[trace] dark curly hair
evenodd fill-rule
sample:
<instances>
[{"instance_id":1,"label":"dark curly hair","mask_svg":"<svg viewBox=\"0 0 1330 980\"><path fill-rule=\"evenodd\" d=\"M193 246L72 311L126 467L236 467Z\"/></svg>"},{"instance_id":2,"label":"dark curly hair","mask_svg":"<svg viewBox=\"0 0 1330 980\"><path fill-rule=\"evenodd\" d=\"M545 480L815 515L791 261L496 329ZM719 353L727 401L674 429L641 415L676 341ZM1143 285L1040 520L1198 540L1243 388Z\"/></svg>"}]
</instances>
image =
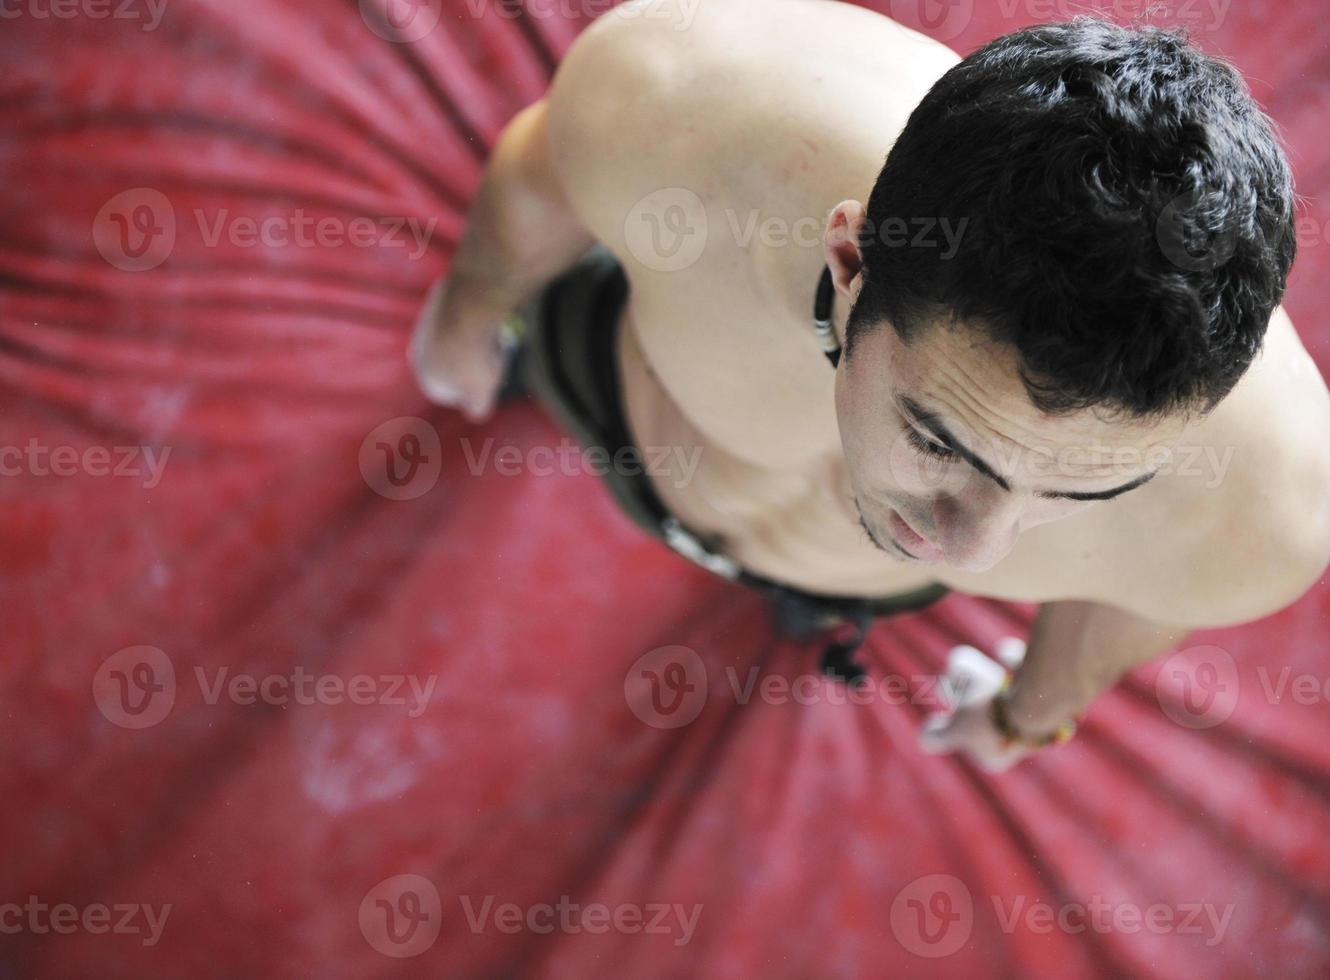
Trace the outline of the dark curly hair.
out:
<instances>
[{"instance_id":1,"label":"dark curly hair","mask_svg":"<svg viewBox=\"0 0 1330 980\"><path fill-rule=\"evenodd\" d=\"M947 72L916 107L888 156L870 197L861 245L865 281L849 318L849 349L858 333L887 320L905 340L929 323L971 323L1019 350L1024 384L1037 408L1054 415L1095 406L1140 417L1212 408L1232 389L1259 351L1271 314L1279 302L1295 252L1293 178L1272 128L1234 67L1200 51L1178 33L1152 28L1131 30L1092 17L1016 31L986 44ZM917 245L917 239L874 232L905 223L948 220L961 233L952 250Z\"/></svg>"}]
</instances>

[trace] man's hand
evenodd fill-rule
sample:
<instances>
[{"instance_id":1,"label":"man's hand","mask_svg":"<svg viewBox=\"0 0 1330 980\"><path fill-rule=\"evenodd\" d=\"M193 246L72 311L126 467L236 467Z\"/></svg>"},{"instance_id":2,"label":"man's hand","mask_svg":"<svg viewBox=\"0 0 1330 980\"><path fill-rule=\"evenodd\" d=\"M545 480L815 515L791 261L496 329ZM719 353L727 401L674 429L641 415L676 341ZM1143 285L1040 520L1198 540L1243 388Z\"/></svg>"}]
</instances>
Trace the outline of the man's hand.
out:
<instances>
[{"instance_id":1,"label":"man's hand","mask_svg":"<svg viewBox=\"0 0 1330 980\"><path fill-rule=\"evenodd\" d=\"M953 648L949 655L947 672L943 687L952 693L954 703L950 712L935 714L927 719L920 733L920 744L925 751L936 754L962 750L980 767L991 772L1000 772L1012 766L1036 750L1008 740L993 724L992 702L1001 689L1008 670L1016 670L1024 659L1026 644L1018 638L1008 637L996 643L996 653L1001 664L994 662L973 646L963 645Z\"/></svg>"},{"instance_id":2,"label":"man's hand","mask_svg":"<svg viewBox=\"0 0 1330 980\"><path fill-rule=\"evenodd\" d=\"M550 158L549 100L540 100L518 113L506 127L491 156L468 212L467 225L445 279L438 280L427 297L410 345L409 358L422 391L434 402L461 409L472 420L484 419L492 410L504 369L502 324L595 242L566 195Z\"/></svg>"},{"instance_id":3,"label":"man's hand","mask_svg":"<svg viewBox=\"0 0 1330 980\"><path fill-rule=\"evenodd\" d=\"M502 316L480 309L468 312L449 301L447 280L442 278L431 288L415 328L409 350L409 358L419 385L426 396L435 403L460 409L472 421L482 421L492 410L504 367L500 336Z\"/></svg>"},{"instance_id":4,"label":"man's hand","mask_svg":"<svg viewBox=\"0 0 1330 980\"><path fill-rule=\"evenodd\" d=\"M1024 740L1036 744L1084 712L1099 694L1119 681L1125 672L1173 648L1187 632L1185 628L1158 623L1121 608L1087 600L1066 600L1043 603L1031 629L1029 648L1017 638L1007 638L996 643L998 665L972 647L960 646L951 652L945 686L955 693L953 712L928 719L920 735L921 745L929 752L965 751L980 765L992 771L1006 769L1035 750L1028 745L1010 744L995 722L994 704L1008 671L1014 674L1012 687L1003 697L1005 723Z\"/></svg>"}]
</instances>

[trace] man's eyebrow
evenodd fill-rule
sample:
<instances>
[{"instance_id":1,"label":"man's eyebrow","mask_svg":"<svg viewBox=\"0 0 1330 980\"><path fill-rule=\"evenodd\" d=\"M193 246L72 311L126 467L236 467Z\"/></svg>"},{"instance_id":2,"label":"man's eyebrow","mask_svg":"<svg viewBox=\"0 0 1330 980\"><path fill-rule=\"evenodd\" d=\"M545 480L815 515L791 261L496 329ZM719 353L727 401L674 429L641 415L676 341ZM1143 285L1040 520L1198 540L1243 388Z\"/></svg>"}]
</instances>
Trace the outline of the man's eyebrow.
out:
<instances>
[{"instance_id":1,"label":"man's eyebrow","mask_svg":"<svg viewBox=\"0 0 1330 980\"><path fill-rule=\"evenodd\" d=\"M965 461L979 472L996 483L1004 490L1010 492L1011 487L1008 481L997 473L993 468L957 440L949 431L936 414L926 409L909 396L902 395L897 398L900 408L914 423L928 431L936 440Z\"/></svg>"},{"instance_id":2,"label":"man's eyebrow","mask_svg":"<svg viewBox=\"0 0 1330 980\"><path fill-rule=\"evenodd\" d=\"M1037 496L1047 499L1062 499L1084 501L1108 500L1144 485L1154 478L1157 474L1157 470L1145 474L1123 485L1103 491L1085 492L1063 491L1065 492L1047 491L1037 492Z\"/></svg>"},{"instance_id":3,"label":"man's eyebrow","mask_svg":"<svg viewBox=\"0 0 1330 980\"><path fill-rule=\"evenodd\" d=\"M979 472L996 483L1005 491L1011 492L1011 484L981 458L976 455L959 441L947 428L936 413L930 411L908 396L900 395L897 400L902 412L913 422L926 430L940 443ZM1108 500L1134 489L1150 481L1158 474L1155 470L1136 478L1123 485L1108 490L1089 492L1067 491L1038 491L1035 495L1043 499L1063 499L1081 501Z\"/></svg>"}]
</instances>

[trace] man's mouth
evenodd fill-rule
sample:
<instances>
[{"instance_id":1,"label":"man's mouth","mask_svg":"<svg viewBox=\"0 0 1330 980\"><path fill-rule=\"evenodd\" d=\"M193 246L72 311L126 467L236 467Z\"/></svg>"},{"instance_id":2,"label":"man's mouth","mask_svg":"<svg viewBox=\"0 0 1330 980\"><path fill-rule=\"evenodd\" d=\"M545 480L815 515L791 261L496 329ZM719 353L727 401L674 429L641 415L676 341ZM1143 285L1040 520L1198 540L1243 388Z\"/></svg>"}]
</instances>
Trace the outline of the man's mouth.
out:
<instances>
[{"instance_id":1,"label":"man's mouth","mask_svg":"<svg viewBox=\"0 0 1330 980\"><path fill-rule=\"evenodd\" d=\"M938 563L944 560L942 549L919 534L894 510L890 511L887 523L892 543L909 558L926 563Z\"/></svg>"}]
</instances>

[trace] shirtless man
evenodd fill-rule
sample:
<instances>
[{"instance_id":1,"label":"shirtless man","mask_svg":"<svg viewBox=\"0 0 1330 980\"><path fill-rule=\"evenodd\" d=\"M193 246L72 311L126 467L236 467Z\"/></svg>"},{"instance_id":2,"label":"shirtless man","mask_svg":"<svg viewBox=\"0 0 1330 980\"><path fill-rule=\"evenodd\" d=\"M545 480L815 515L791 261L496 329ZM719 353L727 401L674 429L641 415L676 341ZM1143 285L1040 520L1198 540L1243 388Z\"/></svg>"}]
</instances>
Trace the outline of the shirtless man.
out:
<instances>
[{"instance_id":1,"label":"shirtless man","mask_svg":"<svg viewBox=\"0 0 1330 980\"><path fill-rule=\"evenodd\" d=\"M650 0L604 15L572 46L547 95L509 124L491 159L446 282L436 288L413 341L412 360L425 393L480 418L489 412L502 367L495 340L499 322L598 241L616 256L632 286L616 351L629 429L640 445L702 447L692 479L655 478L657 494L683 526L723 541L723 552L754 573L810 592L882 597L938 583L975 595L1040 603L1027 654L1009 689L975 698L925 734L931 750L963 749L989 768L1006 767L1042 743L1128 670L1173 648L1189 630L1252 621L1290 604L1318 580L1330 559L1330 397L1279 302L1293 253L1291 180L1282 154L1235 72L1169 35L1087 22L1037 27L1002 38L966 59L878 14L840 3L803 0ZM822 269L830 269L832 345L849 343L833 370L809 321Z\"/></svg>"}]
</instances>

